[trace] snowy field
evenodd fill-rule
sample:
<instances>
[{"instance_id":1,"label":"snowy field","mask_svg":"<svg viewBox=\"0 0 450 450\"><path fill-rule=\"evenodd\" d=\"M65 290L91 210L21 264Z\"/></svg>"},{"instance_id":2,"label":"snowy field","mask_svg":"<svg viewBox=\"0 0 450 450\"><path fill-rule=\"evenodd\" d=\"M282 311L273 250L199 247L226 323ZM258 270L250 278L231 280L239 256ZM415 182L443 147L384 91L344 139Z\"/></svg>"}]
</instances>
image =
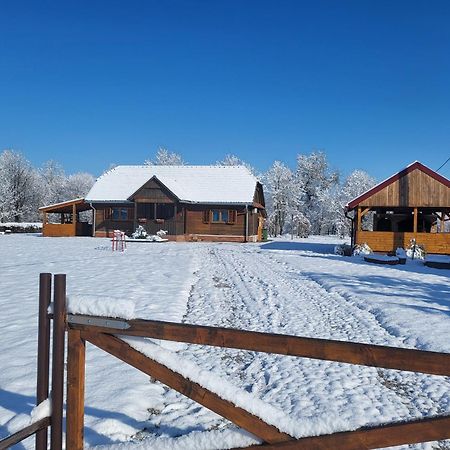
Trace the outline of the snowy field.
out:
<instances>
[{"instance_id":1,"label":"snowy field","mask_svg":"<svg viewBox=\"0 0 450 450\"><path fill-rule=\"evenodd\" d=\"M130 299L134 304L137 317L211 325L438 351L450 352L450 271L427 268L418 261L408 261L405 266L380 266L366 263L359 257L346 258L332 254L337 239L318 237L302 240L278 240L260 244L197 243L129 244L126 253L111 253L109 240L86 238L43 238L37 235L0 235L0 324L2 348L0 355L0 438L10 433L24 414L30 414L35 402L38 276L40 272L67 273L68 296L74 299L91 298ZM209 374L226 379L222 386L233 392L233 386L246 392L246 402L258 409L260 400L272 406L267 408L272 419L297 437L353 429L363 426L450 413L450 380L446 378L306 359L169 343L146 343L145 351L155 352L170 361L179 361L180 368L195 373L198 365L204 372L194 374L220 386L220 381ZM219 449L258 442L208 410L168 389L92 346L87 345L85 446L106 449ZM448 441L405 448L450 449ZM34 440L29 439L14 449L32 449Z\"/></svg>"}]
</instances>

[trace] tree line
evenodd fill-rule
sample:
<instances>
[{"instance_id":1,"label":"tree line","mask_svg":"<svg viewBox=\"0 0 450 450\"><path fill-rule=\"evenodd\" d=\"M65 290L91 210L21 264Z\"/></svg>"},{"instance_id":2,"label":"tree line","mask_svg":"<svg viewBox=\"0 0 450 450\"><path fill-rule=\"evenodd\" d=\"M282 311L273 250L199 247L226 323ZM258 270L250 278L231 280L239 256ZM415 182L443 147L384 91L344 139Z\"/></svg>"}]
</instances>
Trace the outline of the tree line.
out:
<instances>
[{"instance_id":1,"label":"tree line","mask_svg":"<svg viewBox=\"0 0 450 450\"><path fill-rule=\"evenodd\" d=\"M62 167L56 161L48 161L42 167L36 168L19 152L12 150L4 150L0 155L0 222L35 222L40 220L38 208L42 206L61 202L67 200L84 196L96 181L91 174L83 172L67 175Z\"/></svg>"},{"instance_id":2,"label":"tree line","mask_svg":"<svg viewBox=\"0 0 450 450\"><path fill-rule=\"evenodd\" d=\"M244 165L263 183L268 217L267 222L269 234L275 236L287 233L299 236L306 236L310 234L337 234L341 236L350 235L350 221L345 215L345 205L350 201L375 185L377 181L366 172L358 169L354 170L346 177L342 177L338 170L332 170L324 151L314 151L309 154L298 154L296 162L296 166L293 170L281 161L275 161L266 173L260 173L252 166L235 155L231 154L226 155L224 159L217 161L215 165ZM182 165L186 163L180 154L160 148L153 159L145 161L146 164L163 165Z\"/></svg>"},{"instance_id":3,"label":"tree line","mask_svg":"<svg viewBox=\"0 0 450 450\"><path fill-rule=\"evenodd\" d=\"M375 185L375 179L363 170L355 170L345 177L340 176L339 172L332 169L323 151L314 151L309 154L299 154L293 169L281 161L275 161L265 173L260 173L252 166L235 155L229 154L214 164L219 165L244 165L263 183L266 202L268 231L270 235L275 236L288 233L298 236L306 236L310 234L338 234L342 236L350 234L350 221L345 216L344 206L351 200ZM39 168L34 168L31 164L21 153L6 149L0 155L0 222L30 222L39 220L38 207L85 196L96 180L91 174L83 172L67 175L61 166L53 161L49 161ZM160 147L152 159L145 160L145 164L154 165L183 165L188 163L179 154Z\"/></svg>"}]
</instances>

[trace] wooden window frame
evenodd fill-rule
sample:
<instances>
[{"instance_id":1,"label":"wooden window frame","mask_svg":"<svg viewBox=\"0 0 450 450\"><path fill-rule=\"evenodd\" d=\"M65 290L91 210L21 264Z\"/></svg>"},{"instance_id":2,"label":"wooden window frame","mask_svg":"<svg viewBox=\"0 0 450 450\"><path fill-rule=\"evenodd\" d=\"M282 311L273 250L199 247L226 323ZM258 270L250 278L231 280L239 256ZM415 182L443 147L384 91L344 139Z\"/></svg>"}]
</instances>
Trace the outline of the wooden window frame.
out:
<instances>
[{"instance_id":1,"label":"wooden window frame","mask_svg":"<svg viewBox=\"0 0 450 450\"><path fill-rule=\"evenodd\" d=\"M114 222L124 222L132 220L130 212L130 208L124 207L111 207L109 211L109 219ZM118 218L114 218L114 210L119 210L119 216ZM121 213L122 211L126 211L126 218L122 218L122 214Z\"/></svg>"},{"instance_id":2,"label":"wooden window frame","mask_svg":"<svg viewBox=\"0 0 450 450\"><path fill-rule=\"evenodd\" d=\"M236 223L237 212L236 210L224 209L212 209L214 210L210 210L210 215L211 223L214 224L229 224L231 225ZM214 211L217 211L219 216L219 220L214 220ZM223 213L225 213L226 211L227 216L225 221L223 218Z\"/></svg>"}]
</instances>

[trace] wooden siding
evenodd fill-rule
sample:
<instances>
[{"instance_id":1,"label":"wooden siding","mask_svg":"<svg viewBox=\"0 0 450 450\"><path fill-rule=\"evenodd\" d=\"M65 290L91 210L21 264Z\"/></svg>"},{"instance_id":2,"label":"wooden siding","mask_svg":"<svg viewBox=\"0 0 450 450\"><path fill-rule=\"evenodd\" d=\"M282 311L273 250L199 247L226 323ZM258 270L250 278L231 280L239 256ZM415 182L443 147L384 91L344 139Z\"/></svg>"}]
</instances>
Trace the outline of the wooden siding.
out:
<instances>
[{"instance_id":1,"label":"wooden siding","mask_svg":"<svg viewBox=\"0 0 450 450\"><path fill-rule=\"evenodd\" d=\"M362 231L358 231L356 234L356 244L360 244L367 243L372 250L379 252L388 252L395 251L398 247L407 248L410 244L410 240L415 238L417 243L424 245L425 249L428 253L446 254L450 254L450 233L438 233L386 232Z\"/></svg>"},{"instance_id":2,"label":"wooden siding","mask_svg":"<svg viewBox=\"0 0 450 450\"><path fill-rule=\"evenodd\" d=\"M131 198L136 202L161 203L175 203L175 198L171 192L161 184L155 179L151 179L134 194Z\"/></svg>"},{"instance_id":3,"label":"wooden siding","mask_svg":"<svg viewBox=\"0 0 450 450\"><path fill-rule=\"evenodd\" d=\"M61 224L45 223L43 226L43 237L71 237L76 236L76 223L65 224Z\"/></svg>"},{"instance_id":4,"label":"wooden siding","mask_svg":"<svg viewBox=\"0 0 450 450\"><path fill-rule=\"evenodd\" d=\"M123 231L127 233L131 233L135 231L134 222L134 205L127 204L125 205L117 205L112 204L108 205L95 205L96 210L95 219L95 227L96 235L99 236L104 235L108 236L113 230L119 230ZM112 220L108 218L106 212L112 208L117 208L127 208L129 211L129 220Z\"/></svg>"},{"instance_id":5,"label":"wooden siding","mask_svg":"<svg viewBox=\"0 0 450 450\"><path fill-rule=\"evenodd\" d=\"M265 201L264 196L263 189L262 185L258 182L256 186L253 200L254 202L263 206L265 206Z\"/></svg>"},{"instance_id":6,"label":"wooden siding","mask_svg":"<svg viewBox=\"0 0 450 450\"><path fill-rule=\"evenodd\" d=\"M186 221L186 234L220 235L245 236L245 209L240 206L209 206L185 205ZM203 223L203 215L205 210L213 210L211 209L230 210L237 210L236 222L234 224L220 223Z\"/></svg>"},{"instance_id":7,"label":"wooden siding","mask_svg":"<svg viewBox=\"0 0 450 450\"><path fill-rule=\"evenodd\" d=\"M366 207L425 207L446 208L450 207L450 188L419 169L416 169L389 184L379 191L359 203L359 206Z\"/></svg>"}]
</instances>

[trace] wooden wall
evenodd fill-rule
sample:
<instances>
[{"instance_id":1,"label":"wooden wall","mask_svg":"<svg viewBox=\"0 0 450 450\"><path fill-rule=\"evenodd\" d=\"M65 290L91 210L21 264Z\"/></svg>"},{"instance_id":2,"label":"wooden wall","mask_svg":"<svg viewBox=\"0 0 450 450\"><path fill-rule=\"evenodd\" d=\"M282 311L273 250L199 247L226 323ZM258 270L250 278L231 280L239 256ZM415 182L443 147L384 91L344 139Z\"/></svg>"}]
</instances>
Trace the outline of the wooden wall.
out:
<instances>
[{"instance_id":1,"label":"wooden wall","mask_svg":"<svg viewBox=\"0 0 450 450\"><path fill-rule=\"evenodd\" d=\"M187 205L185 206L186 220L186 234L222 235L245 236L245 208L239 207L213 206ZM235 224L217 223L203 223L203 215L205 210L211 210L214 209L233 209L238 211Z\"/></svg>"},{"instance_id":2,"label":"wooden wall","mask_svg":"<svg viewBox=\"0 0 450 450\"><path fill-rule=\"evenodd\" d=\"M167 188L162 185L156 180L153 179L149 181L132 196L132 199L136 202L161 203L174 203L176 200Z\"/></svg>"},{"instance_id":3,"label":"wooden wall","mask_svg":"<svg viewBox=\"0 0 450 450\"><path fill-rule=\"evenodd\" d=\"M76 236L76 223L64 224L43 223L43 237L71 237Z\"/></svg>"},{"instance_id":4,"label":"wooden wall","mask_svg":"<svg viewBox=\"0 0 450 450\"><path fill-rule=\"evenodd\" d=\"M395 251L398 247L405 248L409 247L411 239L415 238L417 243L424 245L425 249L428 253L446 254L450 254L450 233L417 233L385 232L363 231L358 231L356 234L356 244L360 244L367 243L372 250L379 252L386 252Z\"/></svg>"},{"instance_id":5,"label":"wooden wall","mask_svg":"<svg viewBox=\"0 0 450 450\"><path fill-rule=\"evenodd\" d=\"M448 208L450 205L450 188L441 183L419 169L416 169L398 179L370 197L362 201L359 205L363 207L373 206L384 207L425 207Z\"/></svg>"},{"instance_id":6,"label":"wooden wall","mask_svg":"<svg viewBox=\"0 0 450 450\"><path fill-rule=\"evenodd\" d=\"M99 205L94 205L96 210L95 215L95 234L97 237L108 236L114 230L118 229L125 232L129 234L133 233L135 231L134 222L134 205L127 204L125 205L106 205L103 204ZM124 221L118 220L111 220L108 216L107 212L111 207L128 208L129 210L129 220Z\"/></svg>"}]
</instances>

